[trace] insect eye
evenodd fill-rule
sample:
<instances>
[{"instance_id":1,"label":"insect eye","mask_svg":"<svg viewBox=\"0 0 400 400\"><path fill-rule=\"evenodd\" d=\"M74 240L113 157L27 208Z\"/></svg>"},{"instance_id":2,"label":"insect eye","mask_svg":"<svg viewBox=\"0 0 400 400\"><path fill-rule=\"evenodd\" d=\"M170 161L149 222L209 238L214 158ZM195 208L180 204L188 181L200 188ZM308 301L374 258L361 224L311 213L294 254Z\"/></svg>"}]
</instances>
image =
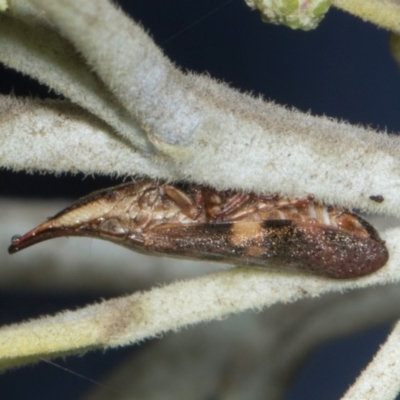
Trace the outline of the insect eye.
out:
<instances>
[{"instance_id":1,"label":"insect eye","mask_svg":"<svg viewBox=\"0 0 400 400\"><path fill-rule=\"evenodd\" d=\"M101 236L109 237L111 238L123 240L126 236L127 234L127 230L121 223L117 218L113 218L105 220L100 226L99 231L99 232Z\"/></svg>"}]
</instances>

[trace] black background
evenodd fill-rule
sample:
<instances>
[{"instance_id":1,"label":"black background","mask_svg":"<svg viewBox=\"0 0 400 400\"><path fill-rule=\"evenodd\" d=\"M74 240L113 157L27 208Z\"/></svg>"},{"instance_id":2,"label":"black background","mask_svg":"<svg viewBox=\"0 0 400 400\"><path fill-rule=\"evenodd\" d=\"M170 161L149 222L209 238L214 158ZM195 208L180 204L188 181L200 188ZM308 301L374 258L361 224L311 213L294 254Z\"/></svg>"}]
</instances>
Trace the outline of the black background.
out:
<instances>
[{"instance_id":1,"label":"black background","mask_svg":"<svg viewBox=\"0 0 400 400\"><path fill-rule=\"evenodd\" d=\"M163 1L127 0L119 2L125 11L141 22L169 57L181 68L211 75L216 78L230 83L233 87L259 94L280 104L286 104L317 115L326 115L394 132L400 132L400 77L398 68L389 53L387 32L342 12L332 9L317 30L308 32L294 31L284 27L262 23L257 12L251 11L242 0L233 0L215 12L216 7L227 2L212 0L171 0ZM328 344L314 353L289 392L287 399L338 399L370 359L389 331L390 326L382 326L359 335ZM92 384L57 368L43 363L34 367L28 367L0 375L0 395L2 399L74 399ZM59 198L64 196L72 199L117 182L112 179L71 176L29 175L0 170L0 195L10 197ZM7 323L86 304L105 297L100 293L96 296L39 295L27 293L0 293L0 323ZM73 357L58 363L93 379L101 379L101 375L136 349L126 348L105 352L94 352L81 357ZM6 94L13 90L16 95L55 96L48 89L17 73L0 67L1 93Z\"/></svg>"}]
</instances>

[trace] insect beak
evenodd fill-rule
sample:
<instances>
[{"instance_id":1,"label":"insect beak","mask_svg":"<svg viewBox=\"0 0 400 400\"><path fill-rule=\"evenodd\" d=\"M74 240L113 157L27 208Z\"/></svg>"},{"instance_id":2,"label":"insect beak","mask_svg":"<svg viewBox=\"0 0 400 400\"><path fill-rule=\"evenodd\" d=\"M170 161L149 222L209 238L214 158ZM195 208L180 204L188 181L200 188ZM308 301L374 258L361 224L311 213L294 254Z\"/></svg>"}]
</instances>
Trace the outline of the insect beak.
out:
<instances>
[{"instance_id":1,"label":"insect beak","mask_svg":"<svg viewBox=\"0 0 400 400\"><path fill-rule=\"evenodd\" d=\"M77 236L76 230L69 227L64 228L54 227L49 221L22 235L16 235L12 237L11 244L8 249L9 254L13 254L21 250L43 241L57 237L66 236Z\"/></svg>"},{"instance_id":2,"label":"insect beak","mask_svg":"<svg viewBox=\"0 0 400 400\"><path fill-rule=\"evenodd\" d=\"M23 235L15 235L12 239L8 251L11 255L21 250L43 241L57 237L70 236L89 236L94 237L98 236L98 229L99 225L102 221L102 215L109 213L115 204L108 198L104 198L100 192L95 192L92 196L82 199L76 203L52 217L45 222Z\"/></svg>"}]
</instances>

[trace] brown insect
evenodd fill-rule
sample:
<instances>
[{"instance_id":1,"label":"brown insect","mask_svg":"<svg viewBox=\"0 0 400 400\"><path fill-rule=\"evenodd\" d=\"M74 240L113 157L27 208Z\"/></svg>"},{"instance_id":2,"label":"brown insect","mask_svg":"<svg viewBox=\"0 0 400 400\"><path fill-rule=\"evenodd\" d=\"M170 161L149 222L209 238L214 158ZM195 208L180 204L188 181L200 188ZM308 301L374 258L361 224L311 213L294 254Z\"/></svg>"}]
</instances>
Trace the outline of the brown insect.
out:
<instances>
[{"instance_id":1,"label":"brown insect","mask_svg":"<svg viewBox=\"0 0 400 400\"><path fill-rule=\"evenodd\" d=\"M388 260L388 252L377 232L367 221L348 211L316 203L311 195L305 199L289 199L277 195L263 196L232 191L217 191L207 187L185 184L173 185L146 179L95 192L79 200L74 204L24 235L13 237L8 253L13 253L39 242L59 236L87 236L105 239L142 253L169 256L219 261L233 264L294 269L334 278L354 278L374 272L383 266Z\"/></svg>"},{"instance_id":2,"label":"brown insect","mask_svg":"<svg viewBox=\"0 0 400 400\"><path fill-rule=\"evenodd\" d=\"M368 197L373 201L377 202L378 203L382 203L384 201L384 197L381 195L372 195Z\"/></svg>"}]
</instances>

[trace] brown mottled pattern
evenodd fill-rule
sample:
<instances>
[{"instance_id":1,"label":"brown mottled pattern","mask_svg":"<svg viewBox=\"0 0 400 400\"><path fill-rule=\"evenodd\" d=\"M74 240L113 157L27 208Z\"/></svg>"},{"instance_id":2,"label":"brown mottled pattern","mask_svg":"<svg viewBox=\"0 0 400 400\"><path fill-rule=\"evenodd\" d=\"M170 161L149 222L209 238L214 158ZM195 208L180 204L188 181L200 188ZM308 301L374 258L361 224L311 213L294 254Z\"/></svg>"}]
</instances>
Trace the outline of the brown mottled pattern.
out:
<instances>
[{"instance_id":1,"label":"brown mottled pattern","mask_svg":"<svg viewBox=\"0 0 400 400\"><path fill-rule=\"evenodd\" d=\"M383 266L388 258L387 250L374 228L360 217L347 211L316 203L311 196L304 199L288 199L276 195L262 196L231 191L219 192L206 187L183 184L172 185L145 179L96 192L82 199L23 236L14 238L8 252L13 253L40 241L60 236L88 236L106 239L143 253L222 261L237 264L297 269L308 272L335 278L353 278L373 272Z\"/></svg>"}]
</instances>

